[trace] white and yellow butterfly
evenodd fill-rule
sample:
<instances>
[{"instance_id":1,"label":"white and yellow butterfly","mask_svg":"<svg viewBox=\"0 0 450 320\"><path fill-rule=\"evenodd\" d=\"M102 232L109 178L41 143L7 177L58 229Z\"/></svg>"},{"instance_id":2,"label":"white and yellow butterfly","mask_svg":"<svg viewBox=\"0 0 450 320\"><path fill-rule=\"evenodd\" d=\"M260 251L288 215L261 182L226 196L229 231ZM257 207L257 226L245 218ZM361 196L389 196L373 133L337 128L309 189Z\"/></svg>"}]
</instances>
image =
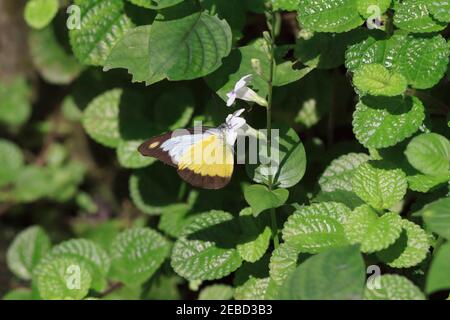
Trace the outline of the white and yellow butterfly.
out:
<instances>
[{"instance_id":1,"label":"white and yellow butterfly","mask_svg":"<svg viewBox=\"0 0 450 320\"><path fill-rule=\"evenodd\" d=\"M239 116L246 110L241 109L227 116L225 123L216 128L199 127L177 130L154 137L144 142L138 149L142 155L156 158L167 164L176 167L179 175L182 179L194 186L207 189L219 189L224 187L230 182L234 167L234 147L238 134L238 130L242 128L246 123L245 119Z\"/></svg>"}]
</instances>

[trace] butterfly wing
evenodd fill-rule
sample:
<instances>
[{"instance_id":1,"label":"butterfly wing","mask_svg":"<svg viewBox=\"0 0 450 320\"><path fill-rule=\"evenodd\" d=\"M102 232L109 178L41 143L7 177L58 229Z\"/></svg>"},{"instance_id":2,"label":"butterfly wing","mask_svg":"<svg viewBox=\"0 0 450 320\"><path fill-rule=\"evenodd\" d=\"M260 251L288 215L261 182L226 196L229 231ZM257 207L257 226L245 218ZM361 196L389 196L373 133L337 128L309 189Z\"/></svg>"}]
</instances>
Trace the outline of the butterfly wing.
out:
<instances>
[{"instance_id":1,"label":"butterfly wing","mask_svg":"<svg viewBox=\"0 0 450 320\"><path fill-rule=\"evenodd\" d=\"M171 132L158 136L152 138L143 143L138 150L142 155L154 157L172 166L176 167L179 175L182 179L194 186L207 189L218 189L222 188L228 184L232 176L234 164L233 153L233 148L227 145L221 130L208 128L203 128L202 133L198 133L198 130L188 129L183 132L175 134Z\"/></svg>"}]
</instances>

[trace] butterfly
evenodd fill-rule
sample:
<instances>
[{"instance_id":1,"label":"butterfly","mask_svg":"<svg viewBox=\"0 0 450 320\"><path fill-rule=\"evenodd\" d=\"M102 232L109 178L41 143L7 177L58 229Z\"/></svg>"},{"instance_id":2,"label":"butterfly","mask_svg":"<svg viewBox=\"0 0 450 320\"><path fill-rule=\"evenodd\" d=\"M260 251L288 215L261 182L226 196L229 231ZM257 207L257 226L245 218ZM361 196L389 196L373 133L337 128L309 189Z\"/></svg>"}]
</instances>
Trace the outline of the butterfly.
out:
<instances>
[{"instance_id":1,"label":"butterfly","mask_svg":"<svg viewBox=\"0 0 450 320\"><path fill-rule=\"evenodd\" d=\"M207 189L219 189L225 187L230 181L233 173L234 165L234 145L238 136L238 132L246 123L245 119L239 116L246 110L241 109L227 116L225 123L215 128L198 126L193 128L176 130L151 138L139 146L138 150L142 155L156 158L163 162L176 168L179 176L188 183L196 187Z\"/></svg>"}]
</instances>

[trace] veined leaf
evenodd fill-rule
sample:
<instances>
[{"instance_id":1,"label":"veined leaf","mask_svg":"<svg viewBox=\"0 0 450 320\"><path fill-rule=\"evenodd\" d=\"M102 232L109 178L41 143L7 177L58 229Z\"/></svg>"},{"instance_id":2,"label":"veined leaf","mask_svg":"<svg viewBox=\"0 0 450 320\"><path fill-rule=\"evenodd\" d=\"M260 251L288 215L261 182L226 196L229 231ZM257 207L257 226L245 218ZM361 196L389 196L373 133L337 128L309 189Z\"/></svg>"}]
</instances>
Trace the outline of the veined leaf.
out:
<instances>
[{"instance_id":1,"label":"veined leaf","mask_svg":"<svg viewBox=\"0 0 450 320\"><path fill-rule=\"evenodd\" d=\"M356 70L353 79L354 84L361 92L376 96L393 96L400 95L407 89L407 80L400 74L395 72L391 72L382 65L380 64L368 64L361 67Z\"/></svg>"},{"instance_id":2,"label":"veined leaf","mask_svg":"<svg viewBox=\"0 0 450 320\"><path fill-rule=\"evenodd\" d=\"M238 227L233 219L232 215L226 212L212 210L212 211L196 216L188 226L184 229L183 234L175 243L172 253L171 265L179 275L189 280L210 280L219 279L226 276L236 270L241 265L242 261L236 248L236 243L232 243L237 239L231 239L238 234Z\"/></svg>"},{"instance_id":3,"label":"veined leaf","mask_svg":"<svg viewBox=\"0 0 450 320\"><path fill-rule=\"evenodd\" d=\"M97 65L103 65L114 46L127 31L133 27L133 22L124 14L124 2L115 0L75 0L74 4L80 6L81 18L81 24L79 29L75 28L69 32L71 46L76 57L84 64Z\"/></svg>"},{"instance_id":4,"label":"veined leaf","mask_svg":"<svg viewBox=\"0 0 450 320\"><path fill-rule=\"evenodd\" d=\"M32 272L40 261L50 248L51 245L50 240L44 230L38 226L33 226L24 230L18 234L8 249L6 256L6 261L10 270L18 277L25 280L30 280L32 277Z\"/></svg>"},{"instance_id":5,"label":"veined leaf","mask_svg":"<svg viewBox=\"0 0 450 320\"><path fill-rule=\"evenodd\" d=\"M170 242L157 232L149 228L134 228L125 231L118 235L114 240L111 246L111 266L110 277L130 285L140 285L152 276L170 254Z\"/></svg>"},{"instance_id":6,"label":"veined leaf","mask_svg":"<svg viewBox=\"0 0 450 320\"><path fill-rule=\"evenodd\" d=\"M343 246L348 244L348 240L346 239L343 225L347 219L351 212L345 205L339 203L327 202L322 203L316 203L309 206L301 207L290 216L285 224L282 232L283 238L287 245L291 246L300 252L315 253L321 252L332 247Z\"/></svg>"},{"instance_id":7,"label":"veined leaf","mask_svg":"<svg viewBox=\"0 0 450 320\"><path fill-rule=\"evenodd\" d=\"M426 3L427 7L429 11L432 15L432 17L439 21L444 22L450 22L450 2L446 0L427 0Z\"/></svg>"},{"instance_id":8,"label":"veined leaf","mask_svg":"<svg viewBox=\"0 0 450 320\"><path fill-rule=\"evenodd\" d=\"M448 25L438 21L434 19L430 14L427 4L430 1L416 0L405 0L398 3L396 7L394 18L394 24L399 28L411 32L416 32L420 33L429 32L434 32L442 30Z\"/></svg>"},{"instance_id":9,"label":"veined leaf","mask_svg":"<svg viewBox=\"0 0 450 320\"><path fill-rule=\"evenodd\" d=\"M274 10L297 11L296 10L299 8L300 0L271 0L272 5Z\"/></svg>"},{"instance_id":10,"label":"veined leaf","mask_svg":"<svg viewBox=\"0 0 450 320\"><path fill-rule=\"evenodd\" d=\"M435 133L426 133L415 137L410 141L405 151L405 154L410 164L416 169L425 174L429 175L438 176L447 174L449 172L450 160L450 141L445 137Z\"/></svg>"},{"instance_id":11,"label":"veined leaf","mask_svg":"<svg viewBox=\"0 0 450 320\"><path fill-rule=\"evenodd\" d=\"M357 0L301 0L298 9L298 18L301 25L312 31L325 32L345 32L353 29L361 25L364 21L358 12Z\"/></svg>"},{"instance_id":12,"label":"veined leaf","mask_svg":"<svg viewBox=\"0 0 450 320\"><path fill-rule=\"evenodd\" d=\"M266 186L260 185L252 185L245 188L244 191L244 196L248 204L251 206L254 216L258 216L262 211L272 208L276 208L281 206L288 200L289 193L287 189L281 189L269 190Z\"/></svg>"},{"instance_id":13,"label":"veined leaf","mask_svg":"<svg viewBox=\"0 0 450 320\"><path fill-rule=\"evenodd\" d=\"M299 252L296 249L292 247L285 243L283 243L277 248L273 251L270 260L269 266L269 270L270 278L277 284L281 286L284 282L295 270L297 266Z\"/></svg>"},{"instance_id":14,"label":"veined leaf","mask_svg":"<svg viewBox=\"0 0 450 320\"><path fill-rule=\"evenodd\" d=\"M416 216L422 216L427 227L432 231L445 238L449 240L450 238L450 197L445 197L433 202L426 205L420 210L413 215Z\"/></svg>"},{"instance_id":15,"label":"veined leaf","mask_svg":"<svg viewBox=\"0 0 450 320\"><path fill-rule=\"evenodd\" d=\"M402 141L416 132L423 121L425 117L424 112L424 107L421 101L415 97L384 97L364 96L357 105L353 117L353 130L358 141L368 148L384 148L392 146Z\"/></svg>"},{"instance_id":16,"label":"veined leaf","mask_svg":"<svg viewBox=\"0 0 450 320\"><path fill-rule=\"evenodd\" d=\"M450 243L448 242L441 246L433 256L433 259L427 276L426 283L426 292L431 293L436 291L450 288L450 276L448 270L450 270Z\"/></svg>"},{"instance_id":17,"label":"veined leaf","mask_svg":"<svg viewBox=\"0 0 450 320\"><path fill-rule=\"evenodd\" d=\"M392 274L388 274L379 276L379 278L375 278L373 283L379 284L379 288L375 287L371 288L367 287L364 293L364 298L367 300L425 300L425 297L418 287L415 286L411 281L404 277L399 275Z\"/></svg>"},{"instance_id":18,"label":"veined leaf","mask_svg":"<svg viewBox=\"0 0 450 320\"><path fill-rule=\"evenodd\" d=\"M161 75L165 75L170 80L184 80L202 77L214 71L222 64L221 60L230 53L232 37L230 28L227 22L205 12L193 12L190 0L181 5L169 8L159 13L151 27L149 43L150 79L159 80Z\"/></svg>"},{"instance_id":19,"label":"veined leaf","mask_svg":"<svg viewBox=\"0 0 450 320\"><path fill-rule=\"evenodd\" d=\"M184 0L127 0L138 6L144 7L146 8L158 10L161 9L175 5L183 1Z\"/></svg>"},{"instance_id":20,"label":"veined leaf","mask_svg":"<svg viewBox=\"0 0 450 320\"><path fill-rule=\"evenodd\" d=\"M242 285L236 288L235 291L234 298L237 300L262 300L266 299L266 295L270 284L270 278L256 278L252 277Z\"/></svg>"},{"instance_id":21,"label":"veined leaf","mask_svg":"<svg viewBox=\"0 0 450 320\"><path fill-rule=\"evenodd\" d=\"M402 170L398 169L391 170L378 168L372 164L364 163L357 168L352 179L352 184L353 190L359 197L378 210L390 208L403 198L406 193L407 186L406 175Z\"/></svg>"},{"instance_id":22,"label":"veined leaf","mask_svg":"<svg viewBox=\"0 0 450 320\"><path fill-rule=\"evenodd\" d=\"M221 284L214 284L204 288L200 293L198 299L199 300L229 300L233 297L234 293L234 289L230 286Z\"/></svg>"},{"instance_id":23,"label":"veined leaf","mask_svg":"<svg viewBox=\"0 0 450 320\"><path fill-rule=\"evenodd\" d=\"M347 238L351 244L361 244L361 252L370 253L382 250L387 248L395 242L400 236L402 230L401 223L401 218L399 214L389 212L380 217L377 214L369 205L364 205L355 209L344 224L345 233Z\"/></svg>"},{"instance_id":24,"label":"veined leaf","mask_svg":"<svg viewBox=\"0 0 450 320\"><path fill-rule=\"evenodd\" d=\"M391 4L392 0L357 0L357 5L358 11L363 17L367 19L368 18L374 14L378 14L379 13L381 15L386 12L389 8ZM379 9L379 12L374 11Z\"/></svg>"}]
</instances>

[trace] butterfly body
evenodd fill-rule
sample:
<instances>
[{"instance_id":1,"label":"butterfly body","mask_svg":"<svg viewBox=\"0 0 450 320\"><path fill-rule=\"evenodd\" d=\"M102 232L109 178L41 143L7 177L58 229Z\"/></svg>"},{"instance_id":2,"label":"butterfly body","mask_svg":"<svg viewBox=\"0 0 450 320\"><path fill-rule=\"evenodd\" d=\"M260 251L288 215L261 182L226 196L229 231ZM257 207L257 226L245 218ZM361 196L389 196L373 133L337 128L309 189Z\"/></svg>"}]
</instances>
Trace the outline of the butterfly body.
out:
<instances>
[{"instance_id":1,"label":"butterfly body","mask_svg":"<svg viewBox=\"0 0 450 320\"><path fill-rule=\"evenodd\" d=\"M138 149L142 155L147 156L154 157L167 164L177 168L178 175L193 186L208 189L220 189L227 185L231 179L234 167L234 145L237 135L237 130L245 124L245 120L239 117L235 114L229 116L226 123L216 128L200 127L178 130L154 137L144 142Z\"/></svg>"}]
</instances>

